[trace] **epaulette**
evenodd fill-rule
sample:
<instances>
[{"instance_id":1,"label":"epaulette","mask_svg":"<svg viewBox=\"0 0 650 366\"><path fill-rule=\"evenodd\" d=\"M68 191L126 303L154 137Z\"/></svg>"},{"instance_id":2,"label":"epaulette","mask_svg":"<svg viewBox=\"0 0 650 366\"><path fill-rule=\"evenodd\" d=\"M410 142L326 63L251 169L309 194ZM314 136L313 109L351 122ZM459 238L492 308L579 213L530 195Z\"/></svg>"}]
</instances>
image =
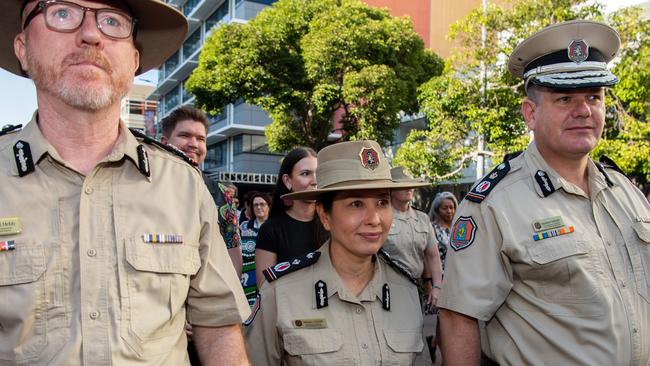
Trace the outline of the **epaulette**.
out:
<instances>
[{"instance_id":1,"label":"epaulette","mask_svg":"<svg viewBox=\"0 0 650 366\"><path fill-rule=\"evenodd\" d=\"M12 132L16 132L22 128L22 124L15 125L7 124L0 129L0 136L2 136Z\"/></svg>"},{"instance_id":2,"label":"epaulette","mask_svg":"<svg viewBox=\"0 0 650 366\"><path fill-rule=\"evenodd\" d=\"M133 128L129 128L133 135L141 140L145 143L156 146L177 156L181 158L186 162L191 165L196 167L197 163L195 162L182 151L176 147L172 145L164 144L148 136L141 131Z\"/></svg>"},{"instance_id":3,"label":"epaulette","mask_svg":"<svg viewBox=\"0 0 650 366\"><path fill-rule=\"evenodd\" d=\"M312 265L317 262L321 254L322 253L318 251L307 253L304 257L294 259L290 261L282 262L277 264L272 267L267 268L262 271L267 281L270 283L287 274L298 270L306 267Z\"/></svg>"},{"instance_id":4,"label":"epaulette","mask_svg":"<svg viewBox=\"0 0 650 366\"><path fill-rule=\"evenodd\" d=\"M474 187L464 198L468 200L480 204L487 196L496 185L506 176L510 169L510 160L506 160L495 168L478 183Z\"/></svg>"},{"instance_id":5,"label":"epaulette","mask_svg":"<svg viewBox=\"0 0 650 366\"><path fill-rule=\"evenodd\" d=\"M393 269L407 277L409 280L411 282L417 286L418 282L409 270L405 266L398 262L392 259L390 255L382 248L378 251L378 256L393 268Z\"/></svg>"},{"instance_id":6,"label":"epaulette","mask_svg":"<svg viewBox=\"0 0 650 366\"><path fill-rule=\"evenodd\" d=\"M612 169L618 172L624 176L629 179L627 176L613 160L605 155L602 155L599 159L599 163L595 163L600 172L604 175L609 186L613 186L613 183L607 174L605 169Z\"/></svg>"},{"instance_id":7,"label":"epaulette","mask_svg":"<svg viewBox=\"0 0 650 366\"><path fill-rule=\"evenodd\" d=\"M503 160L503 162L507 162L517 157L523 153L523 150L505 154Z\"/></svg>"}]
</instances>

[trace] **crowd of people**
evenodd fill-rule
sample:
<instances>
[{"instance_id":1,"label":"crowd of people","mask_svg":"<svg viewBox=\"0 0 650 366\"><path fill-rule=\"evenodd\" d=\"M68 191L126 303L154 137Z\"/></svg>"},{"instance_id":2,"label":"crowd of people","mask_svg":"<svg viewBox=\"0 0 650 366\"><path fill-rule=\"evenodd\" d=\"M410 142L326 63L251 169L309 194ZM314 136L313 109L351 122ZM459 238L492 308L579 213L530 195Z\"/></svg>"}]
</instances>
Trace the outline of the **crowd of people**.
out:
<instances>
[{"instance_id":1,"label":"crowd of people","mask_svg":"<svg viewBox=\"0 0 650 366\"><path fill-rule=\"evenodd\" d=\"M173 7L157 0L7 0L0 2L0 68L33 80L39 108L25 128L7 127L0 132L0 305L0 365L430 365L438 347L445 365L650 365L650 203L608 157L595 162L589 155L603 133L606 89L619 81L606 66L617 54L621 42L615 30L601 23L579 20L550 25L518 44L507 63L512 76L521 78L525 94L520 111L535 140L523 152L509 154L459 201L451 192L438 192L431 202L428 215L412 206L415 189L430 184L410 176L402 167L391 167L379 143L368 140L335 143L319 151L300 146L284 156L273 192L247 192L238 211L239 191L232 182L217 182L199 170L205 157L208 125L206 114L194 107L180 107L163 120L160 142L128 127L120 120L120 103L134 76L158 66L182 44L188 29L187 19Z\"/></svg>"}]
</instances>

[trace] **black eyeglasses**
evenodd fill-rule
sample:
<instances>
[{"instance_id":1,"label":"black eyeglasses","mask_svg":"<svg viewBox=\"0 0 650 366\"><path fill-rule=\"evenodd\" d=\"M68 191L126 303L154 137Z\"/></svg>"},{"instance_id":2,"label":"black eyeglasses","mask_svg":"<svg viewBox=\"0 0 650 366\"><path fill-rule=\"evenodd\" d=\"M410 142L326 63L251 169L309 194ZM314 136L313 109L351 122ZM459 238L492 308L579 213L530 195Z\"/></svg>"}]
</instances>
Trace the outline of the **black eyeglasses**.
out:
<instances>
[{"instance_id":1,"label":"black eyeglasses","mask_svg":"<svg viewBox=\"0 0 650 366\"><path fill-rule=\"evenodd\" d=\"M87 11L91 11L95 13L96 24L99 30L105 35L111 38L118 39L124 39L128 38L133 34L137 20L126 13L112 8L102 8L96 9L85 7L75 3L57 0L50 0L46 1L39 1L34 9L27 15L23 24L23 31L27 26L40 13L44 14L46 26L53 31L68 33L73 32L82 26Z\"/></svg>"}]
</instances>

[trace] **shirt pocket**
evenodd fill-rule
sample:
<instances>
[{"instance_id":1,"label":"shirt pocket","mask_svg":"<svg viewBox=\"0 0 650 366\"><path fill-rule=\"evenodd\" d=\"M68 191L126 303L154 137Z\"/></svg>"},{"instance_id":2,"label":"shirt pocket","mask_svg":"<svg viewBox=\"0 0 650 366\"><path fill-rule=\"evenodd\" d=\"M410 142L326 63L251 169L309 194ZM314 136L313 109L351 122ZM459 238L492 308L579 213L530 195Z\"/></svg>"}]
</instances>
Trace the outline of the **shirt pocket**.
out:
<instances>
[{"instance_id":1,"label":"shirt pocket","mask_svg":"<svg viewBox=\"0 0 650 366\"><path fill-rule=\"evenodd\" d=\"M597 267L597 260L591 252L588 243L574 238L560 238L556 237L535 242L527 249L535 266L527 276L535 281L530 283L532 290L542 299L551 303L564 304L582 304L596 302L597 288L598 282L595 275L598 271Z\"/></svg>"},{"instance_id":2,"label":"shirt pocket","mask_svg":"<svg viewBox=\"0 0 650 366\"><path fill-rule=\"evenodd\" d=\"M352 362L346 362L342 351L343 347L342 337L339 331L335 329L285 329L283 333L283 339L284 349L287 355L286 364L291 365L319 366L324 365L348 365Z\"/></svg>"},{"instance_id":3,"label":"shirt pocket","mask_svg":"<svg viewBox=\"0 0 650 366\"><path fill-rule=\"evenodd\" d=\"M635 222L632 223L633 232L632 243L628 243L629 246L631 244L638 249L639 256L633 255L632 262L637 283L637 288L639 293L646 301L650 303L650 218L646 219L639 219ZM634 245L634 242L638 242L638 245Z\"/></svg>"},{"instance_id":4,"label":"shirt pocket","mask_svg":"<svg viewBox=\"0 0 650 366\"><path fill-rule=\"evenodd\" d=\"M12 364L24 362L28 364L41 364L36 361L47 348L47 308L45 287L46 251L43 245L17 245L16 250L0 252L0 364Z\"/></svg>"},{"instance_id":5,"label":"shirt pocket","mask_svg":"<svg viewBox=\"0 0 650 366\"><path fill-rule=\"evenodd\" d=\"M388 346L385 359L382 364L387 365L412 365L418 353L422 352L424 346L422 329L408 330L400 330L384 329L383 331L384 337Z\"/></svg>"},{"instance_id":6,"label":"shirt pocket","mask_svg":"<svg viewBox=\"0 0 650 366\"><path fill-rule=\"evenodd\" d=\"M120 260L120 279L122 323L121 328L122 338L141 356L167 353L183 334L185 321L185 303L189 289L190 277L198 272L201 264L198 245L162 243L144 243L141 238L125 240L124 260Z\"/></svg>"}]
</instances>

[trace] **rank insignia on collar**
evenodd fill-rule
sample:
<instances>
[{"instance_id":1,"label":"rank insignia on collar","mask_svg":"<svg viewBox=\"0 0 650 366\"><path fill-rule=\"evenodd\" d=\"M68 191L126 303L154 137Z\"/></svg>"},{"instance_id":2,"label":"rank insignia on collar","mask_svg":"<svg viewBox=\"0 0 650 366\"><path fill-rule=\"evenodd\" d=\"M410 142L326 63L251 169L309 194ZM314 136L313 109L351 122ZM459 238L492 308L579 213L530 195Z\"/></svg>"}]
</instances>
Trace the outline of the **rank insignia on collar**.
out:
<instances>
[{"instance_id":1,"label":"rank insignia on collar","mask_svg":"<svg viewBox=\"0 0 650 366\"><path fill-rule=\"evenodd\" d=\"M388 284L387 283L383 285L382 290L382 308L387 311L390 311L391 306L390 293L390 289Z\"/></svg>"},{"instance_id":2,"label":"rank insignia on collar","mask_svg":"<svg viewBox=\"0 0 650 366\"><path fill-rule=\"evenodd\" d=\"M150 177L150 167L149 162L148 155L143 145L138 145L137 149L138 159L138 167L142 174L146 176L146 177Z\"/></svg>"},{"instance_id":3,"label":"rank insignia on collar","mask_svg":"<svg viewBox=\"0 0 650 366\"><path fill-rule=\"evenodd\" d=\"M568 58L575 63L581 63L588 59L589 53L589 44L583 39L578 40L574 40L569 44L567 48Z\"/></svg>"},{"instance_id":4,"label":"rank insignia on collar","mask_svg":"<svg viewBox=\"0 0 650 366\"><path fill-rule=\"evenodd\" d=\"M456 221L453 226L450 237L450 247L456 251L464 249L468 247L473 243L477 229L477 224L471 216L460 216Z\"/></svg>"},{"instance_id":5,"label":"rank insignia on collar","mask_svg":"<svg viewBox=\"0 0 650 366\"><path fill-rule=\"evenodd\" d=\"M555 192L555 188L547 173L539 169L535 174L535 178L545 198Z\"/></svg>"},{"instance_id":6,"label":"rank insignia on collar","mask_svg":"<svg viewBox=\"0 0 650 366\"><path fill-rule=\"evenodd\" d=\"M11 240L9 241L0 241L0 252L9 251L15 250L15 241Z\"/></svg>"},{"instance_id":7,"label":"rank insignia on collar","mask_svg":"<svg viewBox=\"0 0 650 366\"><path fill-rule=\"evenodd\" d=\"M315 297L317 309L320 309L328 306L328 297L327 286L325 282L321 280L320 280L316 282L315 287Z\"/></svg>"},{"instance_id":8,"label":"rank insignia on collar","mask_svg":"<svg viewBox=\"0 0 650 366\"><path fill-rule=\"evenodd\" d=\"M364 168L372 170L376 169L379 165L380 160L379 153L372 147L365 147L360 151L359 155L361 163Z\"/></svg>"},{"instance_id":9,"label":"rank insignia on collar","mask_svg":"<svg viewBox=\"0 0 650 366\"><path fill-rule=\"evenodd\" d=\"M17 170L20 177L22 177L34 171L35 167L31 152L30 146L28 142L22 141L17 141L13 148Z\"/></svg>"},{"instance_id":10,"label":"rank insignia on collar","mask_svg":"<svg viewBox=\"0 0 650 366\"><path fill-rule=\"evenodd\" d=\"M0 218L0 236L7 235L12 235L21 233L23 228L20 218L16 217L8 217L6 218Z\"/></svg>"}]
</instances>

